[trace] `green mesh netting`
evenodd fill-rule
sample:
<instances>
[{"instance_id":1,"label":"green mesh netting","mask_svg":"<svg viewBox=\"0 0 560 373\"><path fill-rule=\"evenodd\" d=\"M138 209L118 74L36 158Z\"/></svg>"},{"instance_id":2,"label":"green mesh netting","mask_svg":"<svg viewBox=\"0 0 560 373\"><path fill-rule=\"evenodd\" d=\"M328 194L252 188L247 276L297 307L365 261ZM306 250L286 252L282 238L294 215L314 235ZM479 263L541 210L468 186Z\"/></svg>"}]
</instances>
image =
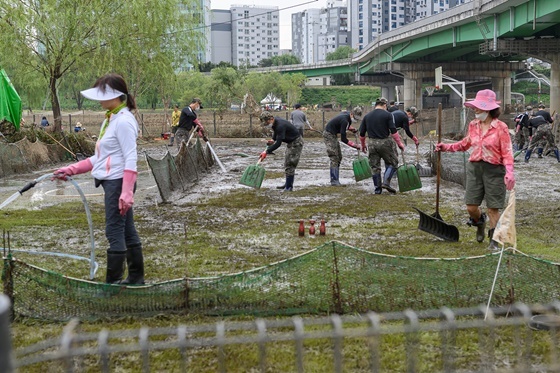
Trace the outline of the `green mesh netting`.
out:
<instances>
[{"instance_id":1,"label":"green mesh netting","mask_svg":"<svg viewBox=\"0 0 560 373\"><path fill-rule=\"evenodd\" d=\"M499 258L497 254L468 258L446 259L426 259L391 256L370 252L333 241L306 253L271 265L240 273L207 278L187 278L138 287L128 287L91 282L68 277L14 260L4 259L4 291L12 298L15 314L51 320L66 320L75 316L85 319L119 315L153 315L166 311L176 311L214 315L248 314L257 315L283 315L301 313L345 313L373 311L382 312L401 311L408 308L422 310L444 307L456 308L476 306L487 303ZM524 255L505 252L502 260L491 306L504 306L514 302L535 303L546 303L560 296L559 268L557 264Z\"/></svg>"},{"instance_id":2,"label":"green mesh netting","mask_svg":"<svg viewBox=\"0 0 560 373\"><path fill-rule=\"evenodd\" d=\"M157 185L161 197L163 201L168 201L174 191L182 191L198 181L199 177L210 169L214 164L214 160L208 146L202 144L198 137L194 145L186 146L184 141L181 145L178 153L174 156L167 152L164 157L160 159L156 159L145 153L146 158Z\"/></svg>"}]
</instances>

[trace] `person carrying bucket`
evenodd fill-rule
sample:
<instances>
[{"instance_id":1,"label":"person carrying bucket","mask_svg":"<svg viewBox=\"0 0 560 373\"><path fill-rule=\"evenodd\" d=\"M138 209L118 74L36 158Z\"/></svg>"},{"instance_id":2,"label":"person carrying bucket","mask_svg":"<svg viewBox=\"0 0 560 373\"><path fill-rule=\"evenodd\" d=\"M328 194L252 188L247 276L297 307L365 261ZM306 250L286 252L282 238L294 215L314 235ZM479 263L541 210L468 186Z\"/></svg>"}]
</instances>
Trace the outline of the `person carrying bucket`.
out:
<instances>
[{"instance_id":1,"label":"person carrying bucket","mask_svg":"<svg viewBox=\"0 0 560 373\"><path fill-rule=\"evenodd\" d=\"M492 239L493 233L500 216L499 210L505 207L506 190L512 190L515 184L512 148L511 140L507 124L498 119L501 112L499 103L496 99L496 94L491 90L486 89L477 92L475 100L465 102L465 106L474 109L476 118L469 123L467 135L460 141L453 144L436 143L435 151L450 152L464 151L472 149L466 168L466 185L465 200L467 211L469 215L468 225L477 227L476 239L479 243L484 241L486 220L489 219L489 226L488 235L490 243L490 250L498 247ZM488 216L482 212L480 206L483 200L486 200L487 212Z\"/></svg>"},{"instance_id":2,"label":"person carrying bucket","mask_svg":"<svg viewBox=\"0 0 560 373\"><path fill-rule=\"evenodd\" d=\"M285 153L285 160L284 164L285 170L285 184L277 188L286 191L292 191L295 175L295 170L299 162L304 142L298 130L293 124L286 120L278 117L274 117L269 111L262 111L259 117L262 125L271 128L273 132L272 140L268 140L266 150L260 154L261 161L265 159L268 154L272 154L274 150L278 149L283 142L287 143L287 149Z\"/></svg>"},{"instance_id":3,"label":"person carrying bucket","mask_svg":"<svg viewBox=\"0 0 560 373\"><path fill-rule=\"evenodd\" d=\"M398 162L397 152L395 144L404 152L404 146L398 133L392 115L387 110L387 100L384 98L377 98L374 110L365 115L363 119L359 130L361 145L362 149L366 149L366 133L368 138L367 142L368 155L370 166L372 170L372 177L374 185L374 194L381 194L383 188L392 193L396 193L396 189L391 186L391 179L397 170ZM381 159L383 159L385 164L385 171L382 183L381 172Z\"/></svg>"},{"instance_id":4,"label":"person carrying bucket","mask_svg":"<svg viewBox=\"0 0 560 373\"><path fill-rule=\"evenodd\" d=\"M330 182L332 186L340 186L339 177L339 170L342 159L342 154L338 138L338 134L340 134L340 141L353 148L360 149L360 145L348 140L347 135L347 130L356 134L357 130L351 124L357 122L361 119L362 113L362 109L359 107L355 107L351 112L345 111L336 116L327 123L323 135L324 140L328 156L330 160Z\"/></svg>"}]
</instances>

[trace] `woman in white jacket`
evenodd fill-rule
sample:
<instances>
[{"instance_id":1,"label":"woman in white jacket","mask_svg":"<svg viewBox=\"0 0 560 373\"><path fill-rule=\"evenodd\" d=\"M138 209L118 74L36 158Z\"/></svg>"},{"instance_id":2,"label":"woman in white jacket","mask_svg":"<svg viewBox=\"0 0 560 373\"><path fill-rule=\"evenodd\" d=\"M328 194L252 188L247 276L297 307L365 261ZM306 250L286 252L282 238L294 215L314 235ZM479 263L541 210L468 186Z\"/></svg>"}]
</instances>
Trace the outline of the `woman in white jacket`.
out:
<instances>
[{"instance_id":1,"label":"woman in white jacket","mask_svg":"<svg viewBox=\"0 0 560 373\"><path fill-rule=\"evenodd\" d=\"M99 78L91 89L83 90L80 94L89 99L98 101L107 112L99 134L95 149L95 154L89 158L60 169L54 173L57 178L66 180L66 177L91 171L96 187L102 185L104 192L106 227L105 231L108 242L106 283L144 284L144 266L141 242L133 221L133 198L137 176L137 148L138 124L131 110L136 108L135 99L129 94L126 82L121 75L112 73ZM124 264L126 260L128 268L128 277L123 281Z\"/></svg>"}]
</instances>

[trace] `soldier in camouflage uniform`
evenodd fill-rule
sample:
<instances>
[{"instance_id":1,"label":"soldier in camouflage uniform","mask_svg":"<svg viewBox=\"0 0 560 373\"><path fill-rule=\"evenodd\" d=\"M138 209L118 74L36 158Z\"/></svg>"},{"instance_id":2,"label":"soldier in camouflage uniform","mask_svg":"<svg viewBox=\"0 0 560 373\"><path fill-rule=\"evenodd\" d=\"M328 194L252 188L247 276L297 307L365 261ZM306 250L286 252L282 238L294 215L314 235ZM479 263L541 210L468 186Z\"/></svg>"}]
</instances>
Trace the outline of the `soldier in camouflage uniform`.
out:
<instances>
[{"instance_id":1,"label":"soldier in camouflage uniform","mask_svg":"<svg viewBox=\"0 0 560 373\"><path fill-rule=\"evenodd\" d=\"M285 163L284 161L286 179L285 184L277 188L286 191L292 191L294 182L295 170L299 162L304 142L297 128L290 122L281 118L275 117L268 111L263 111L260 115L260 119L263 126L269 126L273 131L272 140L268 140L267 144L267 148L260 156L261 160L264 160L268 154L272 154L272 152L280 147L283 142L287 143L287 149L285 153Z\"/></svg>"},{"instance_id":2,"label":"soldier in camouflage uniform","mask_svg":"<svg viewBox=\"0 0 560 373\"><path fill-rule=\"evenodd\" d=\"M332 186L337 186L341 185L339 181L339 169L342 159L342 154L337 135L340 134L340 141L359 150L360 146L347 139L347 131L355 133L358 131L350 125L354 122L361 120L362 110L360 107L356 107L350 112L345 111L335 117L328 122L323 133L323 136L327 151L327 154L330 160L330 182Z\"/></svg>"},{"instance_id":3,"label":"soldier in camouflage uniform","mask_svg":"<svg viewBox=\"0 0 560 373\"><path fill-rule=\"evenodd\" d=\"M396 193L395 189L391 187L390 183L393 176L397 169L398 164L397 151L394 143L404 152L404 146L398 133L392 115L386 110L388 101L384 98L379 98L376 101L374 110L364 116L359 131L360 135L361 147L366 149L366 133L368 137L368 142L367 146L369 154L368 156L370 165L372 169L372 177L375 189L374 194L382 194L382 188L387 190L391 193ZM385 170L383 183L381 181L381 158L385 163Z\"/></svg>"},{"instance_id":4,"label":"soldier in camouflage uniform","mask_svg":"<svg viewBox=\"0 0 560 373\"><path fill-rule=\"evenodd\" d=\"M560 154L555 142L554 136L552 133L551 123L552 125L553 121L551 114L544 110L545 108L544 104L540 104L539 109L529 121L529 125L533 130L534 132L525 155L525 162L528 163L534 148L546 141L545 145L548 145L548 149L553 151L556 157L558 162L560 162ZM542 153L541 149L540 153Z\"/></svg>"},{"instance_id":5,"label":"soldier in camouflage uniform","mask_svg":"<svg viewBox=\"0 0 560 373\"><path fill-rule=\"evenodd\" d=\"M521 150L528 146L529 142L530 131L528 126L528 122L531 116L533 110L532 106L527 106L525 112L518 115L515 119L516 124L515 127L515 141L517 145L517 149L513 150Z\"/></svg>"}]
</instances>

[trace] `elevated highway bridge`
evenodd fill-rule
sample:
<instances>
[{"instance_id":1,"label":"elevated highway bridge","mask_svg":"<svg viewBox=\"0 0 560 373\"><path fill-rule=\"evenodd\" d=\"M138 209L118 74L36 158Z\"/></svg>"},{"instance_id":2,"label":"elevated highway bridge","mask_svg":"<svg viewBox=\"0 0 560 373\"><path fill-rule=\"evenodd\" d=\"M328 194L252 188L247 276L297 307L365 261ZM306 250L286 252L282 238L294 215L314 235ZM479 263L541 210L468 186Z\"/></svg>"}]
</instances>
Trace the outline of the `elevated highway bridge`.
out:
<instances>
[{"instance_id":1,"label":"elevated highway bridge","mask_svg":"<svg viewBox=\"0 0 560 373\"><path fill-rule=\"evenodd\" d=\"M403 86L402 98L406 106L413 105L422 108L423 84L435 85L434 69L441 65L445 75L467 83L478 83L477 91L483 85L494 90L503 104L511 103L511 83L513 74L526 69L525 59L532 57L551 63L550 93L550 110L560 112L560 0L472 0L471 2L454 7L447 11L431 16L380 35L378 39L348 59L309 65L295 65L257 69L261 71L300 72L309 77L346 73L353 73L358 83L382 86L382 94L389 99L395 99L395 86Z\"/></svg>"}]
</instances>

